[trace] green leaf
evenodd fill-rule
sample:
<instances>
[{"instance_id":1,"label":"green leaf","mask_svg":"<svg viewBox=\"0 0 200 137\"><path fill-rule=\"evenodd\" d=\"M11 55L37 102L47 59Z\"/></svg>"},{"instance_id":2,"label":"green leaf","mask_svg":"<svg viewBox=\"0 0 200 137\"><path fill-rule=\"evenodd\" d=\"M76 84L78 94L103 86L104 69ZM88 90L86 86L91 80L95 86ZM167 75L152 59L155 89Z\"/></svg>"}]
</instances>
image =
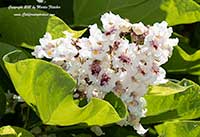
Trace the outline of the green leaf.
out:
<instances>
[{"instance_id":1,"label":"green leaf","mask_svg":"<svg viewBox=\"0 0 200 137\"><path fill-rule=\"evenodd\" d=\"M5 127L1 127L0 130L0 136L3 137L34 137L31 133L22 128L17 127L13 126L3 126Z\"/></svg>"},{"instance_id":2,"label":"green leaf","mask_svg":"<svg viewBox=\"0 0 200 137\"><path fill-rule=\"evenodd\" d=\"M3 59L2 61L3 56L10 52L21 48L18 48L14 46L4 43L0 42L0 65L5 72L6 72L5 69ZM30 57L30 54L24 50L23 51L24 54L23 54L26 58Z\"/></svg>"},{"instance_id":3,"label":"green leaf","mask_svg":"<svg viewBox=\"0 0 200 137\"><path fill-rule=\"evenodd\" d=\"M55 15L59 17L63 20L68 24L72 24L73 22L73 0L60 0L55 2L55 0L49 0L44 4L49 5L56 5L61 6L61 8L57 10L53 9L51 9L47 12L51 13L55 13Z\"/></svg>"},{"instance_id":4,"label":"green leaf","mask_svg":"<svg viewBox=\"0 0 200 137\"><path fill-rule=\"evenodd\" d=\"M92 137L92 135L87 134L83 133L81 134L76 135L73 137Z\"/></svg>"},{"instance_id":5,"label":"green leaf","mask_svg":"<svg viewBox=\"0 0 200 137\"><path fill-rule=\"evenodd\" d=\"M3 60L2 59L4 55L12 51L17 50L17 48L8 44L0 42L0 63L1 67L3 64Z\"/></svg>"},{"instance_id":6,"label":"green leaf","mask_svg":"<svg viewBox=\"0 0 200 137\"><path fill-rule=\"evenodd\" d=\"M164 65L164 67L167 71L169 73L186 74L199 75L200 75L200 50L196 51L194 54L190 55L188 54L178 46L176 46L173 52L172 56L168 62Z\"/></svg>"},{"instance_id":7,"label":"green leaf","mask_svg":"<svg viewBox=\"0 0 200 137\"><path fill-rule=\"evenodd\" d=\"M152 86L150 86L149 89L148 95L152 95L153 97L153 95L158 96L165 96L178 93L188 89L188 87L184 87L180 85L170 81L166 82L168 83Z\"/></svg>"},{"instance_id":8,"label":"green leaf","mask_svg":"<svg viewBox=\"0 0 200 137\"><path fill-rule=\"evenodd\" d=\"M165 19L169 24L170 25L187 24L193 23L195 22L199 22L200 20L200 5L198 4L193 0L165 0L161 6L160 5L161 10L165 11L167 14L165 18Z\"/></svg>"},{"instance_id":9,"label":"green leaf","mask_svg":"<svg viewBox=\"0 0 200 137\"><path fill-rule=\"evenodd\" d=\"M162 124L155 126L157 133L158 131L159 137L199 137L200 135L200 122L198 121L173 121L171 122L166 122L163 124Z\"/></svg>"},{"instance_id":10,"label":"green leaf","mask_svg":"<svg viewBox=\"0 0 200 137\"><path fill-rule=\"evenodd\" d=\"M104 100L108 101L115 109L118 113L120 117L125 117L128 113L126 110L128 109L124 106L126 105L121 105L124 104L123 101L112 92L110 92L105 96Z\"/></svg>"},{"instance_id":11,"label":"green leaf","mask_svg":"<svg viewBox=\"0 0 200 137\"><path fill-rule=\"evenodd\" d=\"M135 130L132 128L134 127L128 126L125 127L125 126L122 127L118 125L111 125L113 126L105 127L102 128L103 132L105 132L105 136L104 134L103 137L141 137L141 136L137 134Z\"/></svg>"},{"instance_id":12,"label":"green leaf","mask_svg":"<svg viewBox=\"0 0 200 137\"><path fill-rule=\"evenodd\" d=\"M159 21L166 20L169 24L170 25L174 25L191 23L200 21L200 6L192 0L133 0L128 0L124 1L118 0L94 0L96 1L90 0L85 1L81 0L74 0L74 23L78 25L86 25L94 23L99 22L100 15L104 14L106 12L111 11L117 14L119 14L123 17L127 18L132 22L137 22L141 21L147 24L152 24Z\"/></svg>"},{"instance_id":13,"label":"green leaf","mask_svg":"<svg viewBox=\"0 0 200 137\"><path fill-rule=\"evenodd\" d=\"M66 36L61 32L66 31L67 31L75 35L73 36L77 38L80 37L84 32L88 29L86 29L79 31L75 31L73 30L62 21L62 20L55 16L54 16L50 18L49 17L47 28L47 32L50 32L51 33L53 38L55 39L56 38L62 37Z\"/></svg>"},{"instance_id":14,"label":"green leaf","mask_svg":"<svg viewBox=\"0 0 200 137\"><path fill-rule=\"evenodd\" d=\"M47 31L53 35L54 37L58 35L59 36L61 36L63 31L69 31L73 33L74 33L74 37L78 37L82 35L85 31L86 30L78 31L74 31L69 28L62 20L57 17L53 16L49 16L49 14L43 11L30 9L26 9L14 10L15 9L10 10L7 8L0 8L0 41L3 42L11 44L16 46L20 46L32 49L38 44L39 44L39 38L43 37L43 36ZM34 16L30 17L24 16L14 16L14 14L17 14L26 15L23 13L41 14L41 16Z\"/></svg>"},{"instance_id":15,"label":"green leaf","mask_svg":"<svg viewBox=\"0 0 200 137\"><path fill-rule=\"evenodd\" d=\"M117 112L109 102L96 98L92 98L88 104L83 107L78 107L77 103L73 99L73 91L76 85L76 81L60 67L56 65L42 60L36 59L15 60L15 58L19 57L21 53L20 51L15 51L4 56L5 65L9 73L17 92L18 92L27 103L33 107L40 117L45 124L54 125L60 125L64 126L68 125L72 125L80 123L86 123L89 125L103 125L112 123L117 122L124 118L125 115L121 116L122 112L120 110L120 116ZM126 107L122 102L122 108ZM117 99L116 102L120 102Z\"/></svg>"},{"instance_id":16,"label":"green leaf","mask_svg":"<svg viewBox=\"0 0 200 137\"><path fill-rule=\"evenodd\" d=\"M0 90L4 91L2 92L7 92L8 90L12 92L13 90L14 92L13 88L14 89L11 81L8 76L9 76L7 71L4 65L3 59L2 59L4 55L6 55L8 53L17 49L20 49L17 47L15 47L11 45L4 43L0 42L0 78L1 76L0 81ZM29 53L24 50L23 49L23 53L22 55L26 58L28 58L30 56ZM0 98L0 107L0 111L4 111L3 105L2 107L1 105L5 104L3 103L4 101L4 99L1 100ZM1 94L0 96L3 97L1 96L5 96Z\"/></svg>"},{"instance_id":17,"label":"green leaf","mask_svg":"<svg viewBox=\"0 0 200 137\"><path fill-rule=\"evenodd\" d=\"M151 92L145 96L145 98L147 102L147 112L146 117L142 119L142 123L147 124L153 123L157 123L172 119L194 119L200 117L200 86L193 82L189 80L183 79L183 80L177 83L177 84L170 82L165 85L155 86L151 87L149 92Z\"/></svg>"},{"instance_id":18,"label":"green leaf","mask_svg":"<svg viewBox=\"0 0 200 137\"><path fill-rule=\"evenodd\" d=\"M0 69L0 90L4 92L5 93L9 92L8 91L8 90L12 92L16 92L15 91L11 81L8 76L9 76L8 73L4 73L6 72L5 71L8 72L6 70L6 68L4 72L3 68L1 66Z\"/></svg>"},{"instance_id":19,"label":"green leaf","mask_svg":"<svg viewBox=\"0 0 200 137\"><path fill-rule=\"evenodd\" d=\"M45 1L41 4L42 6L46 6L48 7L50 5L56 6L56 5L61 7L57 9L54 9L50 8L44 9L41 10L45 11L49 13L52 13L59 17L68 23L72 24L73 18L73 0L61 0L57 1L53 0L47 0L49 1ZM35 5L40 5L37 1L38 0L19 0L9 1L9 2L6 0L2 0L2 5L6 5L1 7L7 7L9 5L32 5L37 6ZM1 5L1 0L0 2L0 7Z\"/></svg>"},{"instance_id":20,"label":"green leaf","mask_svg":"<svg viewBox=\"0 0 200 137\"><path fill-rule=\"evenodd\" d=\"M200 0L194 0L198 3L200 3Z\"/></svg>"}]
</instances>

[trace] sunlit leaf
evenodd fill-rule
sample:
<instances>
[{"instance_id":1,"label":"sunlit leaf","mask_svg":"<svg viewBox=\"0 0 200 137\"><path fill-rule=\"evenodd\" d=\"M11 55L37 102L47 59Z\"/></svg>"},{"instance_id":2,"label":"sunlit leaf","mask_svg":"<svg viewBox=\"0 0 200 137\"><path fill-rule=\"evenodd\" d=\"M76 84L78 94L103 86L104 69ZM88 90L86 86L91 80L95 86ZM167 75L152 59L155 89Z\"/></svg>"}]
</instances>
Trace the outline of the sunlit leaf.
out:
<instances>
[{"instance_id":1,"label":"sunlit leaf","mask_svg":"<svg viewBox=\"0 0 200 137\"><path fill-rule=\"evenodd\" d=\"M200 75L200 50L196 51L195 53L190 55L188 54L178 46L176 46L173 52L172 56L168 62L164 65L164 68L168 71L166 72L180 74L185 74Z\"/></svg>"},{"instance_id":2,"label":"sunlit leaf","mask_svg":"<svg viewBox=\"0 0 200 137\"><path fill-rule=\"evenodd\" d=\"M40 117L45 124L56 125L72 125L80 123L86 123L89 125L103 125L118 122L126 116L126 112L125 105L116 98L112 97L112 99L107 101L111 101L111 104L109 102L96 98L92 98L88 104L83 107L78 107L77 103L74 102L73 97L73 91L76 85L76 81L60 67L51 63L42 60L36 59L29 59L19 58L22 52L18 51L15 51L4 56L5 65L9 73L15 87L17 91L27 103L33 107ZM117 102L117 106L110 105ZM118 110L115 110L114 107L116 107ZM123 111L119 110L119 108L123 109L121 110ZM118 114L117 111L121 113Z\"/></svg>"},{"instance_id":3,"label":"sunlit leaf","mask_svg":"<svg viewBox=\"0 0 200 137\"><path fill-rule=\"evenodd\" d=\"M151 92L145 96L145 98L147 102L147 111L148 109L146 116L148 117L143 118L142 123L148 124L151 123L156 123L161 122L172 119L194 119L200 117L200 86L193 82L189 80L184 79L176 84L171 82L166 84L166 86L163 85L151 87L149 92Z\"/></svg>"},{"instance_id":4,"label":"sunlit leaf","mask_svg":"<svg viewBox=\"0 0 200 137\"><path fill-rule=\"evenodd\" d=\"M156 129L160 137L199 137L200 135L200 122L198 121L174 121L172 122L166 122L163 124L162 124L155 126Z\"/></svg>"},{"instance_id":5,"label":"sunlit leaf","mask_svg":"<svg viewBox=\"0 0 200 137\"><path fill-rule=\"evenodd\" d=\"M13 126L3 126L5 127L1 127L0 130L0 136L3 137L34 137L31 133L22 128L17 127Z\"/></svg>"}]
</instances>

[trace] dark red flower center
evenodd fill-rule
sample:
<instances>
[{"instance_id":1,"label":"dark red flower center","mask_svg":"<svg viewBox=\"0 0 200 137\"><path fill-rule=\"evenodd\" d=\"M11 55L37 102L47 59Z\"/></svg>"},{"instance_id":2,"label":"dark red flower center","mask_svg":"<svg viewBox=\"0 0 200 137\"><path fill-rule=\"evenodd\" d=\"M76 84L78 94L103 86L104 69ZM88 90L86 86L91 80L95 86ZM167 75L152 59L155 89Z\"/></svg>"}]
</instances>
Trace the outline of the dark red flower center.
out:
<instances>
[{"instance_id":1,"label":"dark red flower center","mask_svg":"<svg viewBox=\"0 0 200 137\"><path fill-rule=\"evenodd\" d=\"M153 47L154 48L157 50L158 49L158 45L155 43L157 42L151 41L151 44Z\"/></svg>"},{"instance_id":2,"label":"dark red flower center","mask_svg":"<svg viewBox=\"0 0 200 137\"><path fill-rule=\"evenodd\" d=\"M124 63L130 64L131 63L131 59L125 55L120 55L118 58Z\"/></svg>"},{"instance_id":3,"label":"dark red flower center","mask_svg":"<svg viewBox=\"0 0 200 137\"><path fill-rule=\"evenodd\" d=\"M92 64L90 66L91 71L92 75L98 76L101 70L100 61L98 60L94 60Z\"/></svg>"},{"instance_id":4,"label":"dark red flower center","mask_svg":"<svg viewBox=\"0 0 200 137\"><path fill-rule=\"evenodd\" d=\"M111 79L107 74L103 73L102 76L100 83L101 86L103 86L107 84L109 83L107 82Z\"/></svg>"}]
</instances>

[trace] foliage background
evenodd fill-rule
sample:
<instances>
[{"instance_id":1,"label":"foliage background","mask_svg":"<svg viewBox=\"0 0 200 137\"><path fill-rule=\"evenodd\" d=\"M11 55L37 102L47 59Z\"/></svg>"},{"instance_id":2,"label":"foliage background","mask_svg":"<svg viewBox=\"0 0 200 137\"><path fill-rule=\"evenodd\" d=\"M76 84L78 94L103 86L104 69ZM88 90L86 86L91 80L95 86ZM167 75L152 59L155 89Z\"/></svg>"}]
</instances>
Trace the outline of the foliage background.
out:
<instances>
[{"instance_id":1,"label":"foliage background","mask_svg":"<svg viewBox=\"0 0 200 137\"><path fill-rule=\"evenodd\" d=\"M173 36L178 37L180 41L178 46L174 49L174 53L169 62L163 66L167 71L167 76L172 82L160 86L150 87L149 93L146 97L148 110L147 117L143 118L141 122L145 127L150 129L145 136L150 137L158 136L167 137L196 137L200 136L200 125L199 121L200 115L200 86L200 22L200 0L111 0L52 0L46 1L41 5L58 5L62 8L58 10L47 10L43 11L37 10L7 10L8 5L38 5L37 0L0 0L0 58L7 53L16 49L22 49L29 57L32 48L37 45L40 37L42 37L47 30L54 32L55 37L59 35L58 31L63 28L49 25L49 17L30 17L18 18L12 17L13 13L32 12L37 13L41 13L45 12L54 13L73 29L80 30L84 29L88 24L99 23L99 18L101 14L110 11L120 14L120 16L130 19L132 23L141 21L147 24L151 24L165 20L173 27L174 31ZM62 137L74 136L81 137L85 137L96 136L90 130L90 128L84 125L66 126L68 127L50 126L44 125L34 111L26 104L21 102L17 102L8 96L8 91L12 94L17 94L9 77L5 69L2 59L0 61L0 127L0 135L4 136L5 129L15 136L21 132L25 132L30 131L33 135L38 136L46 135ZM109 125L102 128L108 137L134 137L138 136L131 127L120 127L116 125ZM28 131L23 131L17 127L25 128ZM59 20L57 26L63 26ZM4 127L10 125L14 127ZM87 36L88 32L83 35Z\"/></svg>"}]
</instances>

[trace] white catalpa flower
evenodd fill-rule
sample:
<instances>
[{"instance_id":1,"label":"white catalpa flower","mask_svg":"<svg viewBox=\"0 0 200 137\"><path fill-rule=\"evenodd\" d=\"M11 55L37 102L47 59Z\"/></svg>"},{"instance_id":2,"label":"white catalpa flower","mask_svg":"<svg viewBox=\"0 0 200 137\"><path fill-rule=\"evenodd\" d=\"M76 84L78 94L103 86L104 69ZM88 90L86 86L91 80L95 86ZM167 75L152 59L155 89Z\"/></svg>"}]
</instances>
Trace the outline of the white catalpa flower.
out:
<instances>
[{"instance_id":1,"label":"white catalpa flower","mask_svg":"<svg viewBox=\"0 0 200 137\"><path fill-rule=\"evenodd\" d=\"M44 50L41 46L36 46L33 52L32 51L32 55L36 57L37 58L44 58L46 56L46 52Z\"/></svg>"},{"instance_id":2,"label":"white catalpa flower","mask_svg":"<svg viewBox=\"0 0 200 137\"><path fill-rule=\"evenodd\" d=\"M58 47L56 47L54 52L55 52L54 54L53 61L68 60L68 61L73 59L75 55L76 56L78 53L78 51L75 46L72 45L64 42L66 41L63 39L61 43Z\"/></svg>"},{"instance_id":3,"label":"white catalpa flower","mask_svg":"<svg viewBox=\"0 0 200 137\"><path fill-rule=\"evenodd\" d=\"M89 129L93 132L98 136L100 136L105 135L105 134L99 126L93 126Z\"/></svg>"},{"instance_id":4,"label":"white catalpa flower","mask_svg":"<svg viewBox=\"0 0 200 137\"><path fill-rule=\"evenodd\" d=\"M145 134L148 130L149 129L144 129L142 125L140 124L136 124L135 126L134 124L134 128L138 131L136 132L141 135Z\"/></svg>"},{"instance_id":5,"label":"white catalpa flower","mask_svg":"<svg viewBox=\"0 0 200 137\"><path fill-rule=\"evenodd\" d=\"M41 37L39 41L42 47L48 45L49 43L52 39L52 38L51 34L47 32L42 39Z\"/></svg>"},{"instance_id":6,"label":"white catalpa flower","mask_svg":"<svg viewBox=\"0 0 200 137\"><path fill-rule=\"evenodd\" d=\"M101 20L103 25L104 30L108 33L108 32L112 33L116 31L126 32L130 30L128 29L130 29L132 24L128 22L129 21L123 19L118 15L114 15L113 13L109 12L110 13L105 13L105 14L101 16Z\"/></svg>"},{"instance_id":7,"label":"white catalpa flower","mask_svg":"<svg viewBox=\"0 0 200 137\"><path fill-rule=\"evenodd\" d=\"M90 26L90 34L89 38L83 38L79 40L77 44L81 49L80 48L79 53L80 57L84 58L88 58L93 59L103 60L104 56L102 56L107 54L105 53L109 51L109 46L104 42L106 42L104 37L105 37L101 31L101 30L98 29L96 24Z\"/></svg>"},{"instance_id":8,"label":"white catalpa flower","mask_svg":"<svg viewBox=\"0 0 200 137\"><path fill-rule=\"evenodd\" d=\"M32 51L32 55L38 58L42 58L44 57L50 59L52 59L53 58L56 46L57 40L52 40L51 34L47 32L42 39L41 37L39 41L41 45L36 46L35 50L34 51L33 53Z\"/></svg>"},{"instance_id":9,"label":"white catalpa flower","mask_svg":"<svg viewBox=\"0 0 200 137\"><path fill-rule=\"evenodd\" d=\"M156 61L157 61L158 65L161 65L167 62L169 57L171 56L173 47L177 45L178 43L178 39L173 39L169 38L173 32L171 27L169 28L167 28L167 24L164 20L163 22L159 24L160 23L155 23L153 26L149 27L148 33L146 37L145 38L144 42L144 46L147 47L152 54Z\"/></svg>"},{"instance_id":10,"label":"white catalpa flower","mask_svg":"<svg viewBox=\"0 0 200 137\"><path fill-rule=\"evenodd\" d=\"M140 122L140 118L144 117L147 110L145 109L146 103L145 99L143 97L146 93L148 89L148 86L168 82L165 78L166 74L165 70L160 66L165 63L166 63L171 55L172 55L173 47L177 45L178 39L170 38L173 32L171 27L168 28L166 22L156 23L151 26L146 26L141 22L133 24L117 15L110 12L101 16L101 19L103 27L103 31L98 28L97 24L91 25L89 27L89 37L77 38L73 38L73 34L68 32L63 32L66 36L62 38L53 39L49 33L46 33L44 37L40 39L40 45L37 45L32 55L38 58L46 58L51 59L52 62L60 66L68 72L77 82L77 87L74 92L74 98L79 99L86 98L89 102L92 97L103 99L108 92L112 91L115 95L119 96L126 105L130 115L118 124L123 125L130 125L134 127L139 134L144 134L147 130L143 128ZM93 128L98 135L102 134L102 131L97 128Z\"/></svg>"},{"instance_id":11,"label":"white catalpa flower","mask_svg":"<svg viewBox=\"0 0 200 137\"><path fill-rule=\"evenodd\" d=\"M141 22L137 23L139 24L133 24L132 27L133 32L137 35L141 35L147 32L148 32L148 28Z\"/></svg>"}]
</instances>

